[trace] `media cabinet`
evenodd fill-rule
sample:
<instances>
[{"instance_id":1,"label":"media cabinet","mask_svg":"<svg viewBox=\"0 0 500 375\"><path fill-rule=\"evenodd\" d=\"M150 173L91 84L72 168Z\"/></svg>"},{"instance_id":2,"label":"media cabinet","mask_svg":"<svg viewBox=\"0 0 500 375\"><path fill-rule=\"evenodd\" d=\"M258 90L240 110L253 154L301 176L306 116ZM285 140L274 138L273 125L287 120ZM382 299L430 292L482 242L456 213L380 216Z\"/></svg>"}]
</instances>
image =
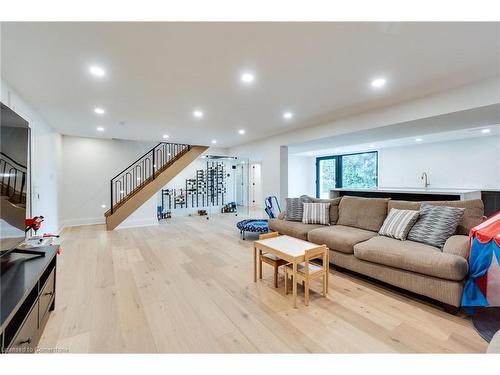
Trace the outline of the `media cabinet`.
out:
<instances>
[{"instance_id":1,"label":"media cabinet","mask_svg":"<svg viewBox=\"0 0 500 375\"><path fill-rule=\"evenodd\" d=\"M8 266L2 266L0 277L0 287L1 291L0 298L0 347L2 353L32 353L36 351L38 343L50 313L55 308L56 286L56 267L58 246L44 246L36 249L45 251L45 256L41 257L19 253L12 253Z\"/></svg>"}]
</instances>

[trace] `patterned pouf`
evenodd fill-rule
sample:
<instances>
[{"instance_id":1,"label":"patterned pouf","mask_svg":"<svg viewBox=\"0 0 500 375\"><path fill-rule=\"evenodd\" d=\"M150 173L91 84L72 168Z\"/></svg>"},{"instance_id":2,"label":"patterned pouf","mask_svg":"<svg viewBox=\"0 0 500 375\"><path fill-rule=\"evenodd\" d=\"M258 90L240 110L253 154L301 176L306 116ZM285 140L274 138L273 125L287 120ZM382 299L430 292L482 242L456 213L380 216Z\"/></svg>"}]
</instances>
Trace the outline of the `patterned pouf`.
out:
<instances>
[{"instance_id":1,"label":"patterned pouf","mask_svg":"<svg viewBox=\"0 0 500 375\"><path fill-rule=\"evenodd\" d=\"M236 224L237 227L240 231L240 235L242 239L245 239L245 232L262 233L268 233L268 219L247 219L241 221Z\"/></svg>"}]
</instances>

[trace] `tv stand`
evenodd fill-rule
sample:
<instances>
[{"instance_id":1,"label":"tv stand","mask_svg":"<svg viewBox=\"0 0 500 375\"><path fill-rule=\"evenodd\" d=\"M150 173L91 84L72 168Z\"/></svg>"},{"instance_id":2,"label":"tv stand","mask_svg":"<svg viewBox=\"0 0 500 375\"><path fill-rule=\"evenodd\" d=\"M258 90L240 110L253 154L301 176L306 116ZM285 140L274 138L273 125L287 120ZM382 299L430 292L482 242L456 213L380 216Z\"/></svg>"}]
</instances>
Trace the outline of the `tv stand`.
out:
<instances>
[{"instance_id":1,"label":"tv stand","mask_svg":"<svg viewBox=\"0 0 500 375\"><path fill-rule=\"evenodd\" d=\"M55 309L56 285L57 246L45 246L35 249L24 250L20 249L3 257L8 258L11 265L2 270L0 276L0 285L1 289L0 300L0 348L2 353L31 353L35 352L40 338L51 311ZM30 255L39 255L34 258Z\"/></svg>"}]
</instances>

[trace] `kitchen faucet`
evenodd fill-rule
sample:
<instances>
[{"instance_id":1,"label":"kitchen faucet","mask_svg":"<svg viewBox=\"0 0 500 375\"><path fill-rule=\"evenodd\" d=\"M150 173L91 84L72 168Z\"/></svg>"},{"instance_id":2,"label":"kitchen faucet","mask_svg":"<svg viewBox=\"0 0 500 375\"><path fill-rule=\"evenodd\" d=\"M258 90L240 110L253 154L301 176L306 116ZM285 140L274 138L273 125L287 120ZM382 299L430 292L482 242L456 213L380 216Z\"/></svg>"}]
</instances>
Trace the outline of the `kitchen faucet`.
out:
<instances>
[{"instance_id":1,"label":"kitchen faucet","mask_svg":"<svg viewBox=\"0 0 500 375\"><path fill-rule=\"evenodd\" d=\"M430 184L428 180L428 176L426 172L423 172L421 178L424 182L424 187L427 188L429 188L427 187L431 185Z\"/></svg>"}]
</instances>

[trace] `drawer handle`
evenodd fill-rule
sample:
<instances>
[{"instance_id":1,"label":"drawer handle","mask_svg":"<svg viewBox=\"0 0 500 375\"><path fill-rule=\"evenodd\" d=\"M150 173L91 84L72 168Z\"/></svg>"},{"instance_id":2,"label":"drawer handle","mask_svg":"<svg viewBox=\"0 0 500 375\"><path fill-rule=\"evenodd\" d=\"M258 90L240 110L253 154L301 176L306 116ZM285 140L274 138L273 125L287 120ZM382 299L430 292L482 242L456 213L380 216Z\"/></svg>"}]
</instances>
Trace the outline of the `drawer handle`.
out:
<instances>
[{"instance_id":1,"label":"drawer handle","mask_svg":"<svg viewBox=\"0 0 500 375\"><path fill-rule=\"evenodd\" d=\"M41 294L44 296L49 296L50 294L50 296L54 294L54 292L48 292Z\"/></svg>"},{"instance_id":2,"label":"drawer handle","mask_svg":"<svg viewBox=\"0 0 500 375\"><path fill-rule=\"evenodd\" d=\"M24 340L19 342L19 345L28 344L30 344L32 340L30 336L28 339Z\"/></svg>"}]
</instances>

